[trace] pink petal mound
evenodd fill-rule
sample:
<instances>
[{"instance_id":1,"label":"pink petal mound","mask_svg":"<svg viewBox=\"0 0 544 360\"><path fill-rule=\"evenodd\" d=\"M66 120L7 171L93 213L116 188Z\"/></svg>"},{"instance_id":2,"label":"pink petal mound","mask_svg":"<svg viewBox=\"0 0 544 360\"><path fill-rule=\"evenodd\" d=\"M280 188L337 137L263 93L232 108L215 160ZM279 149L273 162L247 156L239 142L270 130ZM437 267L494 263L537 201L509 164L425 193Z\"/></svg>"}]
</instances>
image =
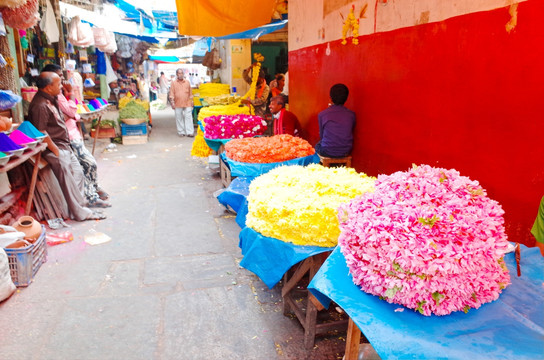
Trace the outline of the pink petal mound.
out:
<instances>
[{"instance_id":1,"label":"pink petal mound","mask_svg":"<svg viewBox=\"0 0 544 360\"><path fill-rule=\"evenodd\" d=\"M382 297L386 302L400 304L418 311L424 315L447 315L454 311L467 311L471 308L479 308L482 304L496 300L503 289L510 284L510 277L503 260L508 244L505 233L502 207L495 201L488 198L485 191L477 182L461 175L455 170L449 170L422 165L405 172L378 176L375 192L368 192L340 207L339 216L341 233L338 241L354 281L365 292Z\"/></svg>"}]
</instances>

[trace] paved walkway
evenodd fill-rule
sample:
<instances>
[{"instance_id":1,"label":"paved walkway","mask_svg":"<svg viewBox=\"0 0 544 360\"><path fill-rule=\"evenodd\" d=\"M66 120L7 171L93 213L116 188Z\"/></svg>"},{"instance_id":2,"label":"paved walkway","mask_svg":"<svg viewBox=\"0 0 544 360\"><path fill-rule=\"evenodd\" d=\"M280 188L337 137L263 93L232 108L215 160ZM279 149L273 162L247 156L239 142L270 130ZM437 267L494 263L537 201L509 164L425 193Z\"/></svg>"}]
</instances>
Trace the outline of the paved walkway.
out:
<instances>
[{"instance_id":1,"label":"paved walkway","mask_svg":"<svg viewBox=\"0 0 544 360\"><path fill-rule=\"evenodd\" d=\"M19 289L11 298L0 304L0 359L207 359L341 359L344 345L342 335L319 339L313 351L303 351L301 326L292 318L283 316L279 289L268 290L258 278L238 265L241 259L238 243L239 228L231 215L212 196L221 187L218 170L209 168L207 162L190 156L192 138L179 138L176 134L172 109L153 113L154 125L148 144L127 146L117 145L116 152L100 152L107 143L97 145L100 184L110 193L113 207L105 210L109 218L103 221L71 222L74 241L49 248L49 257L29 287ZM82 239L96 231L112 237L110 242L92 247Z\"/></svg>"}]
</instances>

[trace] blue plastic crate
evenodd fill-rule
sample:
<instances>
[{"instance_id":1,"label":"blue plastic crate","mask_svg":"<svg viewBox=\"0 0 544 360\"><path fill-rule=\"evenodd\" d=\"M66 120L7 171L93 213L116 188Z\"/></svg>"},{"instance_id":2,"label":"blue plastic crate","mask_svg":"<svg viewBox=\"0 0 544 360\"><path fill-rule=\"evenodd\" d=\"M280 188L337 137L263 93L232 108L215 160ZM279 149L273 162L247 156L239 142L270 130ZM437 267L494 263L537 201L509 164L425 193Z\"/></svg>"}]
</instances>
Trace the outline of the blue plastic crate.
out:
<instances>
[{"instance_id":1,"label":"blue plastic crate","mask_svg":"<svg viewBox=\"0 0 544 360\"><path fill-rule=\"evenodd\" d=\"M146 135L147 133L147 123L144 122L144 123L136 125L130 125L122 123L121 128L122 136L131 136Z\"/></svg>"}]
</instances>

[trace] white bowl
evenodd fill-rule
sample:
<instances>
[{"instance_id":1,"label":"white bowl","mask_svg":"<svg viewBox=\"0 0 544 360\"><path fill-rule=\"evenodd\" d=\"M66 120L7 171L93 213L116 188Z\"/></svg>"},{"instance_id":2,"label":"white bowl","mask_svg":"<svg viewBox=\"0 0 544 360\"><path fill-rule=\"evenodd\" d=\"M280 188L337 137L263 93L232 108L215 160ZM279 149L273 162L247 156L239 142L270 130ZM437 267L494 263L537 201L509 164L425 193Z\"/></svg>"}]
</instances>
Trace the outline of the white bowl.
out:
<instances>
[{"instance_id":1,"label":"white bowl","mask_svg":"<svg viewBox=\"0 0 544 360\"><path fill-rule=\"evenodd\" d=\"M7 153L14 157L18 157L21 156L26 149L26 146L20 149L9 151Z\"/></svg>"},{"instance_id":2,"label":"white bowl","mask_svg":"<svg viewBox=\"0 0 544 360\"><path fill-rule=\"evenodd\" d=\"M25 146L29 149L34 149L37 145L40 142L36 141L32 141L34 142L30 142L23 145Z\"/></svg>"},{"instance_id":3,"label":"white bowl","mask_svg":"<svg viewBox=\"0 0 544 360\"><path fill-rule=\"evenodd\" d=\"M11 157L12 156L8 153L4 153L7 155L4 157L0 158L0 166L2 166L8 163Z\"/></svg>"}]
</instances>

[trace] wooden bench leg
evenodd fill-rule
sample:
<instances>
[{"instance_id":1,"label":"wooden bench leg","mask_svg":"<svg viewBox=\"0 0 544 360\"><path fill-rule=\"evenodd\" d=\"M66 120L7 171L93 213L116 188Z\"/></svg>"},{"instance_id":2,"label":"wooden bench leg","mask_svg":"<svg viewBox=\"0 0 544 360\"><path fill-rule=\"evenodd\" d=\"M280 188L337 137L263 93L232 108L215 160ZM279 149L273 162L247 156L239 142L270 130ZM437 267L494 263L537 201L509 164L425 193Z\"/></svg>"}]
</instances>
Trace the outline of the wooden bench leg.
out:
<instances>
[{"instance_id":1,"label":"wooden bench leg","mask_svg":"<svg viewBox=\"0 0 544 360\"><path fill-rule=\"evenodd\" d=\"M357 325L353 321L350 317L348 324L348 328L346 344L346 349L345 353L344 360L357 360L359 352L359 345L361 336L361 332Z\"/></svg>"}]
</instances>

